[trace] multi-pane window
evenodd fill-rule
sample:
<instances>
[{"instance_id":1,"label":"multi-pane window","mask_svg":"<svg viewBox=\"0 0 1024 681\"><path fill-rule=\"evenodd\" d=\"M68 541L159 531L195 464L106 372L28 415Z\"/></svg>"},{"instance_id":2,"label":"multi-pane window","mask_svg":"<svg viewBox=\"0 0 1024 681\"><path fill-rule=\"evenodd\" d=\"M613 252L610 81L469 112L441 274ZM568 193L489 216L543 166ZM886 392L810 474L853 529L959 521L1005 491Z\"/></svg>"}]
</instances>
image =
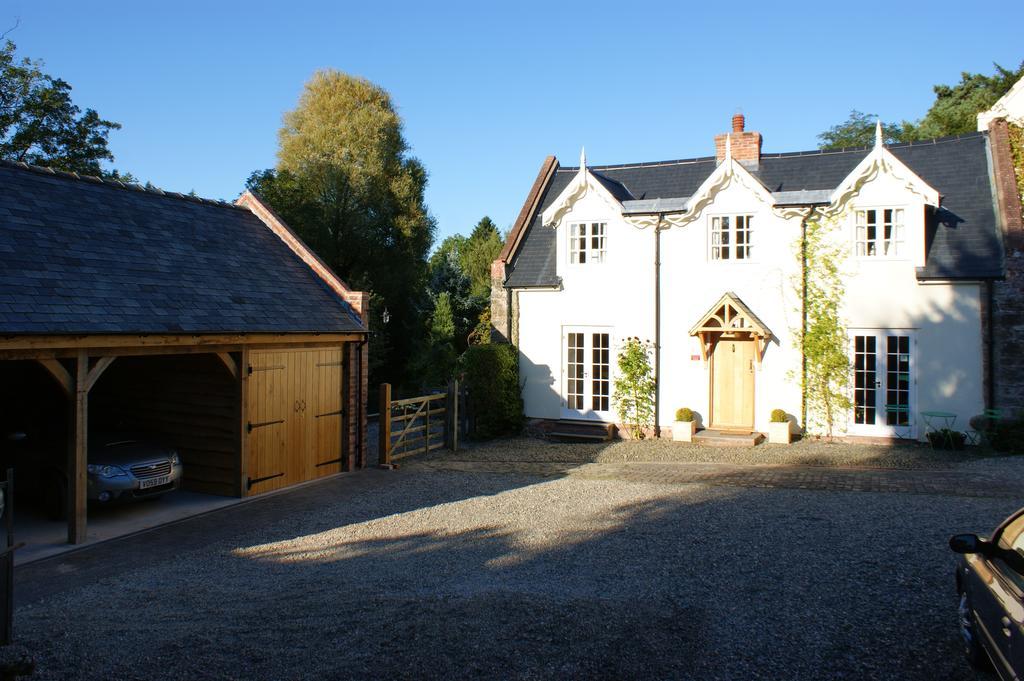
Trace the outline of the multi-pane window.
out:
<instances>
[{"instance_id":1,"label":"multi-pane window","mask_svg":"<svg viewBox=\"0 0 1024 681\"><path fill-rule=\"evenodd\" d=\"M569 409L583 409L584 403L584 377L585 371L584 348L584 333L569 333L567 340L567 357L566 362L567 374L567 405Z\"/></svg>"},{"instance_id":2,"label":"multi-pane window","mask_svg":"<svg viewBox=\"0 0 1024 681\"><path fill-rule=\"evenodd\" d=\"M906 428L912 426L912 337L906 334L886 332L871 332L866 334L854 336L853 357L854 361L853 410L854 424L868 426L886 426L892 428Z\"/></svg>"},{"instance_id":3,"label":"multi-pane window","mask_svg":"<svg viewBox=\"0 0 1024 681\"><path fill-rule=\"evenodd\" d=\"M854 356L854 421L858 424L874 424L876 416L876 391L878 387L876 368L876 337L872 335L868 336L857 335L855 339Z\"/></svg>"},{"instance_id":4,"label":"multi-pane window","mask_svg":"<svg viewBox=\"0 0 1024 681\"><path fill-rule=\"evenodd\" d=\"M737 215L735 216L712 216L711 221L711 247L710 256L712 260L749 260L752 256L752 215Z\"/></svg>"},{"instance_id":5,"label":"multi-pane window","mask_svg":"<svg viewBox=\"0 0 1024 681\"><path fill-rule=\"evenodd\" d=\"M856 222L855 229L855 251L857 256L886 256L893 257L902 255L905 251L904 236L904 209L892 208L886 209L871 209L855 211Z\"/></svg>"},{"instance_id":6,"label":"multi-pane window","mask_svg":"<svg viewBox=\"0 0 1024 681\"><path fill-rule=\"evenodd\" d=\"M569 243L570 263L574 264L597 263L605 262L606 256L606 223L600 222L593 222L589 223L570 223L569 228L570 239Z\"/></svg>"},{"instance_id":7,"label":"multi-pane window","mask_svg":"<svg viewBox=\"0 0 1024 681\"><path fill-rule=\"evenodd\" d=\"M910 337L903 335L887 335L886 340L886 425L909 425L910 371Z\"/></svg>"},{"instance_id":8,"label":"multi-pane window","mask_svg":"<svg viewBox=\"0 0 1024 681\"><path fill-rule=\"evenodd\" d=\"M592 341L592 409L596 411L609 411L610 381L610 364L609 333L593 333Z\"/></svg>"}]
</instances>

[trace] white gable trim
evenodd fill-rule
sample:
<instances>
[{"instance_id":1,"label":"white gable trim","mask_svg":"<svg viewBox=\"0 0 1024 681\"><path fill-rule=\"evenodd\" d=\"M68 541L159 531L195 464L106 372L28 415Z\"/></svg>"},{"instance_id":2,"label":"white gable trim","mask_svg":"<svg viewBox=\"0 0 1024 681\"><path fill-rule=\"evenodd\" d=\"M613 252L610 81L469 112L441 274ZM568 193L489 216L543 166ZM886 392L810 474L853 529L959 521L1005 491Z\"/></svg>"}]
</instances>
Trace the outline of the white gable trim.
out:
<instances>
[{"instance_id":1,"label":"white gable trim","mask_svg":"<svg viewBox=\"0 0 1024 681\"><path fill-rule=\"evenodd\" d=\"M1022 77L988 110L977 114L977 129L982 132L987 131L992 121L999 118L1005 118L1009 122L1018 125L1024 124L1024 77Z\"/></svg>"},{"instance_id":2,"label":"white gable trim","mask_svg":"<svg viewBox=\"0 0 1024 681\"><path fill-rule=\"evenodd\" d=\"M734 182L745 189L768 207L774 206L775 200L771 192L741 164L733 159L727 147L726 158L706 179L688 201L685 211L665 212L660 228L673 227L682 227L700 218L706 208L714 202L716 196ZM649 215L626 216L629 223L641 229L659 224L657 217Z\"/></svg>"},{"instance_id":3,"label":"white gable trim","mask_svg":"<svg viewBox=\"0 0 1024 681\"><path fill-rule=\"evenodd\" d=\"M877 144L874 148L854 169L832 193L830 205L824 211L829 214L841 214L845 211L849 203L859 192L864 185L880 176L887 176L901 183L905 189L922 197L925 203L937 207L940 202L940 193L929 185L881 144Z\"/></svg>"},{"instance_id":4,"label":"white gable trim","mask_svg":"<svg viewBox=\"0 0 1024 681\"><path fill-rule=\"evenodd\" d=\"M580 168L574 178L555 200L542 214L542 224L549 227L557 227L564 216L572 211L574 205L589 193L593 192L606 203L611 211L618 216L622 213L622 205L592 174L582 163Z\"/></svg>"}]
</instances>

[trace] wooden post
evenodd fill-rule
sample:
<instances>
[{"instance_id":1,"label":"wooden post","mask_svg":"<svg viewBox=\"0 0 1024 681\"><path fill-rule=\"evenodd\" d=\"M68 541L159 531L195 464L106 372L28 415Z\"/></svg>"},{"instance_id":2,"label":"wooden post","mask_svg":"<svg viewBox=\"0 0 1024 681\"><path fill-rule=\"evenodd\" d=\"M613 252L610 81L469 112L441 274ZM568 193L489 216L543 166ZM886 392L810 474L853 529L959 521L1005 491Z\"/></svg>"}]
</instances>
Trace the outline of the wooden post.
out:
<instances>
[{"instance_id":1,"label":"wooden post","mask_svg":"<svg viewBox=\"0 0 1024 681\"><path fill-rule=\"evenodd\" d=\"M451 448L453 452L458 450L459 426L459 412L458 408L459 400L459 383L457 379L453 379L452 388L452 408L451 421L452 425L451 436Z\"/></svg>"},{"instance_id":2,"label":"wooden post","mask_svg":"<svg viewBox=\"0 0 1024 681\"><path fill-rule=\"evenodd\" d=\"M425 416L424 439L424 453L429 454L430 441L431 437L430 424L430 413L433 402L428 399L425 405Z\"/></svg>"},{"instance_id":3,"label":"wooden post","mask_svg":"<svg viewBox=\"0 0 1024 681\"><path fill-rule=\"evenodd\" d=\"M239 498L247 496L248 492L249 465L247 389L249 374L249 350L243 347L239 355L239 361L237 368L236 384L238 405L236 412L238 416L237 426L239 430L239 438L238 442L239 450L238 481L237 494Z\"/></svg>"},{"instance_id":4,"label":"wooden post","mask_svg":"<svg viewBox=\"0 0 1024 681\"><path fill-rule=\"evenodd\" d=\"M378 427L378 448L379 452L378 463L382 466L389 466L391 463L391 385L383 382L380 386Z\"/></svg>"},{"instance_id":5,"label":"wooden post","mask_svg":"<svg viewBox=\"0 0 1024 681\"><path fill-rule=\"evenodd\" d=\"M68 471L68 501L66 505L68 517L68 543L79 544L86 540L87 464L88 430L87 425L88 411L89 359L85 351L79 351L76 364L76 387L72 409L72 426L70 433Z\"/></svg>"}]
</instances>

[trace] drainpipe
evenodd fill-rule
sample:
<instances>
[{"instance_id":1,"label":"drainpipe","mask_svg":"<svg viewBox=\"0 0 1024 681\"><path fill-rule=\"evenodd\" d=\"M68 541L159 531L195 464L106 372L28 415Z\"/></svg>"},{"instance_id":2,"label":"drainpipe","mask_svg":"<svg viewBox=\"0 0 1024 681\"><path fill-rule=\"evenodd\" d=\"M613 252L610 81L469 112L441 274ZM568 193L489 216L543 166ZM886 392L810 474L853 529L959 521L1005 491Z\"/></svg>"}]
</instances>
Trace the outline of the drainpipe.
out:
<instances>
[{"instance_id":1,"label":"drainpipe","mask_svg":"<svg viewBox=\"0 0 1024 681\"><path fill-rule=\"evenodd\" d=\"M661 265L660 252L660 231L664 213L658 213L654 231L655 239L655 256L654 260L655 288L654 310L655 314L654 365L655 389L654 414L654 431L656 439L661 437L660 422L660 392L661 384L660 380L661 368L660 364L661 348L661 288L660 269Z\"/></svg>"}]
</instances>

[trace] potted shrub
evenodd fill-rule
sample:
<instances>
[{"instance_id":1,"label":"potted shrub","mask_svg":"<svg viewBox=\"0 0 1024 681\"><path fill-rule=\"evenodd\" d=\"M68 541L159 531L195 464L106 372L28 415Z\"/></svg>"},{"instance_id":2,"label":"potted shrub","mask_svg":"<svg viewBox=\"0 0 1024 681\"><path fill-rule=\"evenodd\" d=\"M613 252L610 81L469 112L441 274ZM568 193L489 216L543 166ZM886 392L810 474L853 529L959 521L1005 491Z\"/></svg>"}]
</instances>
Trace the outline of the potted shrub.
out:
<instances>
[{"instance_id":1,"label":"potted shrub","mask_svg":"<svg viewBox=\"0 0 1024 681\"><path fill-rule=\"evenodd\" d=\"M776 444L789 444L791 441L791 434L790 421L786 412L782 409L773 409L769 425L768 439L769 443Z\"/></svg>"},{"instance_id":2,"label":"potted shrub","mask_svg":"<svg viewBox=\"0 0 1024 681\"><path fill-rule=\"evenodd\" d=\"M673 441L692 442L696 430L696 416L692 410L684 407L677 410L676 417L672 430Z\"/></svg>"},{"instance_id":3,"label":"potted shrub","mask_svg":"<svg viewBox=\"0 0 1024 681\"><path fill-rule=\"evenodd\" d=\"M951 430L946 427L940 430L927 433L926 436L930 444L934 449L953 450L963 450L966 439L965 433L958 431Z\"/></svg>"}]
</instances>

